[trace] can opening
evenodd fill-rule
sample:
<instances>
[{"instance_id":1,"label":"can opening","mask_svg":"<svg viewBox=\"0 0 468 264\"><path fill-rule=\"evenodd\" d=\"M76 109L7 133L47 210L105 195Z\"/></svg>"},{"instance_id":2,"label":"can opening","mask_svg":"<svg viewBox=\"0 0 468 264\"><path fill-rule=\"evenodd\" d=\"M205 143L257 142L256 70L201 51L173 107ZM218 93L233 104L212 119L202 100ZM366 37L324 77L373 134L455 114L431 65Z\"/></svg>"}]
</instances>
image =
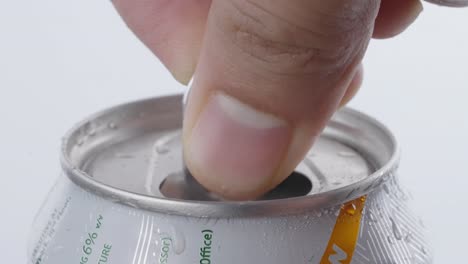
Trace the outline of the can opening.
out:
<instances>
[{"instance_id":1,"label":"can opening","mask_svg":"<svg viewBox=\"0 0 468 264\"><path fill-rule=\"evenodd\" d=\"M160 191L162 195L168 198L185 200L206 201L219 201L224 200L217 195L212 193L207 190L195 180L188 170L170 174L160 185ZM304 196L310 193L312 189L312 183L309 178L300 172L295 171L279 185L275 188L256 200L270 200L281 199Z\"/></svg>"},{"instance_id":2,"label":"can opening","mask_svg":"<svg viewBox=\"0 0 468 264\"><path fill-rule=\"evenodd\" d=\"M312 189L312 183L309 178L299 172L295 171L279 185L275 188L260 198L259 200L269 200L289 198L295 197L304 196L310 193Z\"/></svg>"}]
</instances>

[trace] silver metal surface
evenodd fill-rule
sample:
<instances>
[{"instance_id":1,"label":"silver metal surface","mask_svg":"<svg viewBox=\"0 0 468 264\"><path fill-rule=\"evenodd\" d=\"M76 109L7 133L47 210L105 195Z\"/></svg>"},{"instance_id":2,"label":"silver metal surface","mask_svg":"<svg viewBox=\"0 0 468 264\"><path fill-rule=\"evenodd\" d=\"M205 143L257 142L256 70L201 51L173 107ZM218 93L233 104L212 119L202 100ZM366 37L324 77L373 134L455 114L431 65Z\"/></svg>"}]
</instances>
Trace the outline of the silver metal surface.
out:
<instances>
[{"instance_id":1,"label":"silver metal surface","mask_svg":"<svg viewBox=\"0 0 468 264\"><path fill-rule=\"evenodd\" d=\"M379 187L390 178L398 163L398 146L393 136L385 127L375 120L359 112L349 109L344 109L336 113L306 158L295 170L299 176L291 179L304 180L301 174L311 182L310 190L295 189L296 184L285 183L282 187L265 196L263 200L240 202L220 201L195 183L184 171L181 153L180 130L182 119L182 96L176 95L145 100L118 106L99 113L82 122L70 131L64 140L62 148L62 167L72 181L82 187L102 197L135 207L162 213L203 217L245 217L278 215L298 213L340 204L366 194Z\"/></svg>"}]
</instances>

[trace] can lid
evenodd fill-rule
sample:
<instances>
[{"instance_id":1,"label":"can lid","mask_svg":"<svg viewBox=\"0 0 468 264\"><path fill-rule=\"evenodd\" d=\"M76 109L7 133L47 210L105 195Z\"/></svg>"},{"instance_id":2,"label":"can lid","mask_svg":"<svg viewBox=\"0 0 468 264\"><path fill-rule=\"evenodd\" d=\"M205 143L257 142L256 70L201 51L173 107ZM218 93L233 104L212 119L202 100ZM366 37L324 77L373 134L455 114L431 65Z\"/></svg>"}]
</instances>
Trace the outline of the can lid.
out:
<instances>
[{"instance_id":1,"label":"can lid","mask_svg":"<svg viewBox=\"0 0 468 264\"><path fill-rule=\"evenodd\" d=\"M65 137L62 148L62 166L71 180L82 187L99 195L136 207L165 213L206 217L261 216L296 213L333 205L347 201L369 192L375 188L391 174L397 165L398 147L392 134L382 125L372 118L351 109L343 109L336 113L312 148L293 174L275 189L257 201L239 202L223 201L200 186L184 168L181 143L182 105L182 96L176 95L143 100L118 106L99 113L80 123Z\"/></svg>"}]
</instances>

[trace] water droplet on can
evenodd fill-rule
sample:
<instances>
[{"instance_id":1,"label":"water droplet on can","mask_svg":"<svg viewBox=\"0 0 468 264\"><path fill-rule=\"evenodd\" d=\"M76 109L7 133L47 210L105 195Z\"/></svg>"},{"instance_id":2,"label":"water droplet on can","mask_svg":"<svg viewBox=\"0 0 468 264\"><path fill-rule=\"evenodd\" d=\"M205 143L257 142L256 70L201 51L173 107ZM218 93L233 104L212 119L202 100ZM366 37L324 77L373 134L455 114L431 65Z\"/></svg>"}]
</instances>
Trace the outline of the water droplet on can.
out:
<instances>
[{"instance_id":1,"label":"water droplet on can","mask_svg":"<svg viewBox=\"0 0 468 264\"><path fill-rule=\"evenodd\" d=\"M387 184L383 184L383 187L384 191L388 194L390 194L389 188L388 188Z\"/></svg>"},{"instance_id":2,"label":"water droplet on can","mask_svg":"<svg viewBox=\"0 0 468 264\"><path fill-rule=\"evenodd\" d=\"M353 203L348 204L344 205L344 209L347 214L353 216L356 212L356 205Z\"/></svg>"},{"instance_id":3,"label":"water droplet on can","mask_svg":"<svg viewBox=\"0 0 468 264\"><path fill-rule=\"evenodd\" d=\"M113 130L117 129L118 126L113 122L109 122L111 123L108 123L108 128Z\"/></svg>"},{"instance_id":4,"label":"water droplet on can","mask_svg":"<svg viewBox=\"0 0 468 264\"><path fill-rule=\"evenodd\" d=\"M393 244L393 240L391 236L387 236L387 241L391 244Z\"/></svg>"},{"instance_id":5,"label":"water droplet on can","mask_svg":"<svg viewBox=\"0 0 468 264\"><path fill-rule=\"evenodd\" d=\"M395 239L400 240L402 239L402 235L397 225L392 217L389 217L389 218L391 222L391 226L393 235L394 235Z\"/></svg>"},{"instance_id":6,"label":"water droplet on can","mask_svg":"<svg viewBox=\"0 0 468 264\"><path fill-rule=\"evenodd\" d=\"M390 217L390 221L392 224L392 230L393 236L394 236L396 240L401 240L403 236L401 234L400 228L399 230L397 223L396 225L395 220L392 220L394 219Z\"/></svg>"},{"instance_id":7,"label":"water droplet on can","mask_svg":"<svg viewBox=\"0 0 468 264\"><path fill-rule=\"evenodd\" d=\"M156 141L155 147L155 151L159 154L164 154L168 152L169 152L170 148L167 146L167 142L163 141L158 141L157 143Z\"/></svg>"},{"instance_id":8,"label":"water droplet on can","mask_svg":"<svg viewBox=\"0 0 468 264\"><path fill-rule=\"evenodd\" d=\"M96 126L93 122L90 122L86 123L83 127L83 131L84 135L89 136L94 136L96 133Z\"/></svg>"},{"instance_id":9,"label":"water droplet on can","mask_svg":"<svg viewBox=\"0 0 468 264\"><path fill-rule=\"evenodd\" d=\"M184 252L186 245L185 237L182 232L175 228L173 228L173 232L174 242L173 247L175 254L179 255Z\"/></svg>"},{"instance_id":10,"label":"water droplet on can","mask_svg":"<svg viewBox=\"0 0 468 264\"><path fill-rule=\"evenodd\" d=\"M355 157L357 154L353 152L343 151L339 152L336 154L341 157L345 157L349 158L351 157Z\"/></svg>"},{"instance_id":11,"label":"water droplet on can","mask_svg":"<svg viewBox=\"0 0 468 264\"><path fill-rule=\"evenodd\" d=\"M411 242L412 238L412 235L413 234L409 233L405 236L404 241L408 243Z\"/></svg>"},{"instance_id":12,"label":"water droplet on can","mask_svg":"<svg viewBox=\"0 0 468 264\"><path fill-rule=\"evenodd\" d=\"M425 256L427 253L426 248L423 246L421 247L421 251Z\"/></svg>"},{"instance_id":13,"label":"water droplet on can","mask_svg":"<svg viewBox=\"0 0 468 264\"><path fill-rule=\"evenodd\" d=\"M116 153L115 156L116 158L123 159L130 159L134 158L134 155L133 155L129 153Z\"/></svg>"},{"instance_id":14,"label":"water droplet on can","mask_svg":"<svg viewBox=\"0 0 468 264\"><path fill-rule=\"evenodd\" d=\"M78 139L76 144L79 146L82 146L84 144L85 140L84 138L80 138Z\"/></svg>"}]
</instances>

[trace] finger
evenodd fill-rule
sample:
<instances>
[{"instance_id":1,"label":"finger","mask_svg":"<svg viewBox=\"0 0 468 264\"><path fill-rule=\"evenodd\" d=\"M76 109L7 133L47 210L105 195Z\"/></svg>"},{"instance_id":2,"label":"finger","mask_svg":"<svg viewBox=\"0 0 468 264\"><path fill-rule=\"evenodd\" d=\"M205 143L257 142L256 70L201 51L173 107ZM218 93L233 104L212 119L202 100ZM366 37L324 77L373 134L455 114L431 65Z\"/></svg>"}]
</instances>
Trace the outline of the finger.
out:
<instances>
[{"instance_id":1,"label":"finger","mask_svg":"<svg viewBox=\"0 0 468 264\"><path fill-rule=\"evenodd\" d=\"M189 169L198 181L210 190L232 199L248 199L256 197L275 186L287 177L300 161L337 107L356 71L372 33L374 21L378 11L379 1L371 0L304 0L282 1L254 0L213 0L210 11L203 46L185 113L183 137L185 159Z\"/></svg>"},{"instance_id":2,"label":"finger","mask_svg":"<svg viewBox=\"0 0 468 264\"><path fill-rule=\"evenodd\" d=\"M347 104L356 94L360 88L362 84L363 80L364 72L362 64L360 64L357 70L344 95L342 99L341 98L340 106L343 106Z\"/></svg>"},{"instance_id":3,"label":"finger","mask_svg":"<svg viewBox=\"0 0 468 264\"><path fill-rule=\"evenodd\" d=\"M114 5L127 24L143 42L164 64L171 72L176 79L185 84L191 79L198 59L205 26L211 0L113 0Z\"/></svg>"},{"instance_id":4,"label":"finger","mask_svg":"<svg viewBox=\"0 0 468 264\"><path fill-rule=\"evenodd\" d=\"M423 6L419 0L382 0L378 15L375 24L373 35L374 38L388 38L393 37L404 31L406 28L412 24L423 10Z\"/></svg>"}]
</instances>

